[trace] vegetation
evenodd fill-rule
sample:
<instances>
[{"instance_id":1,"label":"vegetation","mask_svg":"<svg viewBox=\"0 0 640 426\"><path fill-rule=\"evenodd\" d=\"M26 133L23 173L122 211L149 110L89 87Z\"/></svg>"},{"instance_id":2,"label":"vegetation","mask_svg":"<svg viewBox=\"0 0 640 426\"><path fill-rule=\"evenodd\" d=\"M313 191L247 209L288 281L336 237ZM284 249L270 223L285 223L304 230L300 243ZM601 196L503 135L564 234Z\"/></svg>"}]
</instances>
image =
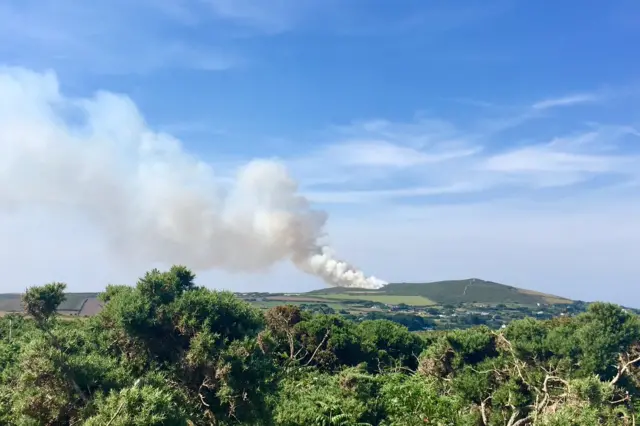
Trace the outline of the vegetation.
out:
<instances>
[{"instance_id":1,"label":"vegetation","mask_svg":"<svg viewBox=\"0 0 640 426\"><path fill-rule=\"evenodd\" d=\"M355 300L377 302L385 304L403 304L415 306L426 306L433 305L436 303L422 296L408 295L382 295L365 293L359 292L361 293L350 293L328 294L324 295L328 299L343 300Z\"/></svg>"},{"instance_id":2,"label":"vegetation","mask_svg":"<svg viewBox=\"0 0 640 426\"><path fill-rule=\"evenodd\" d=\"M640 409L640 319L614 304L593 303L581 314L546 320L528 318L514 321L500 331L483 326L460 330L411 333L400 321L412 322L407 313L371 313L367 318L351 321L345 314L312 312L293 305L278 306L264 311L230 293L213 291L194 285L194 276L187 268L176 266L166 272L150 271L133 287L109 286L100 296L105 308L95 316L60 321L59 308L65 303L64 284L56 283L28 289L22 299L25 315L9 314L0 319L0 424L5 425L278 425L378 425L383 426L441 425L634 425ZM381 314L397 320L379 319ZM460 309L451 305L441 310Z\"/></svg>"}]
</instances>

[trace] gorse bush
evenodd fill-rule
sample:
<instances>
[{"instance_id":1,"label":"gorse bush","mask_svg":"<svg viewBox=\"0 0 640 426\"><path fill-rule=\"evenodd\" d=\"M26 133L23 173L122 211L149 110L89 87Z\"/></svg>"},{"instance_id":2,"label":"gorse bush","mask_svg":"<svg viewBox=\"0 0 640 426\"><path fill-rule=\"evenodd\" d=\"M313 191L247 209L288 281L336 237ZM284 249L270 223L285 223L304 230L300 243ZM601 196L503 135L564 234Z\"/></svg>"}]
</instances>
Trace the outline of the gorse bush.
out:
<instances>
[{"instance_id":1,"label":"gorse bush","mask_svg":"<svg viewBox=\"0 0 640 426\"><path fill-rule=\"evenodd\" d=\"M485 327L420 334L412 333L405 326L382 318L355 323L339 315L310 312L295 306L279 306L264 313L230 294L196 287L192 271L176 266L165 272L150 270L134 287L109 285L101 297L106 306L97 316L85 319L60 319L55 311L64 300L64 284L56 283L28 289L23 299L25 315L8 315L0 319L0 425L253 425L257 426L332 425L353 426L474 425L634 425L640 409L640 320L615 305L597 303L577 317L540 321L529 319L515 321L500 333Z\"/></svg>"}]
</instances>

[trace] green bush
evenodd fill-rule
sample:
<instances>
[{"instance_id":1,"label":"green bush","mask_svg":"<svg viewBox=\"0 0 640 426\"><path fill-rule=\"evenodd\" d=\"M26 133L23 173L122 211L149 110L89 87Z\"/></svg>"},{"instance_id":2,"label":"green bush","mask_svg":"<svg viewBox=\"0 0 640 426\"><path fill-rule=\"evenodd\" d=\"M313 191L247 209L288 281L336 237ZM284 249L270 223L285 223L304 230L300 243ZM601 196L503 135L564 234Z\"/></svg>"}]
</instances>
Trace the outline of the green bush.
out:
<instances>
[{"instance_id":1,"label":"green bush","mask_svg":"<svg viewBox=\"0 0 640 426\"><path fill-rule=\"evenodd\" d=\"M408 426L417 425L632 425L640 413L640 323L637 316L611 304L593 303L586 312L574 317L542 321L529 318L513 322L501 332L484 326L416 334L395 318L351 321L340 315L310 312L295 306L279 306L264 313L227 292L218 292L194 286L194 274L180 265L165 272L150 270L134 287L109 286L100 298L107 304L100 314L91 318L60 320L56 311L65 298L63 283L29 288L23 299L26 316L10 315L0 318L0 424L9 426L82 424L89 425L251 425L255 426L334 425Z\"/></svg>"}]
</instances>

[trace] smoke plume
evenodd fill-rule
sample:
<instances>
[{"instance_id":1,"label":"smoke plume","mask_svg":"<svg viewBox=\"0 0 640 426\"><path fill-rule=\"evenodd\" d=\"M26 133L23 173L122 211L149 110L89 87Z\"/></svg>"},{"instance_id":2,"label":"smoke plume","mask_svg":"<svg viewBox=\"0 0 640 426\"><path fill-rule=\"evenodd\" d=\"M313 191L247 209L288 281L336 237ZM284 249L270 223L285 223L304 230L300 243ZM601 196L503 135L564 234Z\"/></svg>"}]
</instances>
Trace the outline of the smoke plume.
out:
<instances>
[{"instance_id":1,"label":"smoke plume","mask_svg":"<svg viewBox=\"0 0 640 426\"><path fill-rule=\"evenodd\" d=\"M55 74L40 74L20 69L0 69L0 209L13 209L28 206L64 212L80 212L103 230L113 251L124 259L147 263L185 264L195 269L221 268L230 271L261 271L282 260L291 260L300 270L317 276L332 286L378 288L387 283L374 277L368 277L355 267L334 258L328 249L320 245L326 218L324 213L312 208L282 164L272 161L253 161L240 168L234 176L216 176L211 166L186 152L176 138L149 129L139 111L129 98L102 92L88 99L67 98L61 94Z\"/></svg>"}]
</instances>

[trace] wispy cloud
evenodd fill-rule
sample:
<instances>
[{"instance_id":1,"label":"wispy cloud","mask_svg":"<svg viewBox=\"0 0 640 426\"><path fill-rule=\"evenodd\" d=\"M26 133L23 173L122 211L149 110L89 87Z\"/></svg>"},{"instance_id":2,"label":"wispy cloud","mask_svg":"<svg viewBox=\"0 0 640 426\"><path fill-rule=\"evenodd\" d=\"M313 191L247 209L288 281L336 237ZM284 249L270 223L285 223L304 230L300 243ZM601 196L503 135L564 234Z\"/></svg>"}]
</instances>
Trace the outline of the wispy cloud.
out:
<instances>
[{"instance_id":1,"label":"wispy cloud","mask_svg":"<svg viewBox=\"0 0 640 426\"><path fill-rule=\"evenodd\" d=\"M144 73L161 68L194 68L202 70L222 70L234 67L243 62L238 55L222 47L221 39L203 44L199 39L189 35L188 29L197 22L196 9L197 2L177 2L171 3L161 0L157 3L144 0L137 2L95 0L89 4L64 0L20 1L10 0L0 5L0 54L9 62L38 67L54 67L58 69L81 69L85 71L103 73Z\"/></svg>"},{"instance_id":2,"label":"wispy cloud","mask_svg":"<svg viewBox=\"0 0 640 426\"><path fill-rule=\"evenodd\" d=\"M465 183L456 183L446 186L429 186L407 187L395 189L381 190L337 191L307 191L305 194L313 201L318 203L333 204L365 204L369 203L376 204L386 201L393 201L397 199L444 195L459 194L472 192L483 188L477 184L469 182Z\"/></svg>"},{"instance_id":3,"label":"wispy cloud","mask_svg":"<svg viewBox=\"0 0 640 426\"><path fill-rule=\"evenodd\" d=\"M378 8L357 0L273 0L269 1L253 0L203 0L204 4L208 5L215 16L233 21L239 25L253 29L264 34L274 34L301 29L302 27L336 34L359 36L401 33L419 28L434 33L439 33L457 29L480 22L508 10L513 2L509 0L499 0L490 5L479 6L447 2L440 4L405 3L394 4L394 14L377 13Z\"/></svg>"},{"instance_id":4,"label":"wispy cloud","mask_svg":"<svg viewBox=\"0 0 640 426\"><path fill-rule=\"evenodd\" d=\"M274 0L270 1L246 0L204 0L216 17L233 21L238 24L258 30L268 34L274 34L292 30L302 20L310 15L312 11L322 10L323 2L316 0Z\"/></svg>"},{"instance_id":5,"label":"wispy cloud","mask_svg":"<svg viewBox=\"0 0 640 426\"><path fill-rule=\"evenodd\" d=\"M293 157L284 155L284 159L305 188L315 192L322 186L323 199L346 199L342 196L333 197L327 194L326 187L341 186L345 191L370 187L373 181L387 188L394 178L416 177L428 170L437 171L446 170L449 165L469 161L481 151L482 147L476 143L471 133L463 133L450 123L443 120L425 118L418 115L413 122L392 122L385 120L358 121L348 125L336 126L330 129L325 136L327 140L311 151ZM442 185L434 181L425 186L422 181L415 185L421 189L404 192L407 196L413 193L433 193L433 189L424 189L432 185L446 187L450 183L442 181ZM392 191L381 191L378 196L392 196ZM365 197L364 192L360 191L353 195ZM441 188L434 192L442 192Z\"/></svg>"},{"instance_id":6,"label":"wispy cloud","mask_svg":"<svg viewBox=\"0 0 640 426\"><path fill-rule=\"evenodd\" d=\"M533 188L556 187L574 185L598 177L606 176L629 179L636 175L636 165L640 163L640 156L604 155L597 153L584 154L570 150L557 149L551 144L528 147L489 157L480 165L480 169L498 174L503 181L517 182L522 186Z\"/></svg>"},{"instance_id":7,"label":"wispy cloud","mask_svg":"<svg viewBox=\"0 0 640 426\"><path fill-rule=\"evenodd\" d=\"M564 107L588 103L595 102L598 98L595 94L587 93L577 94L569 95L557 98L553 98L540 101L537 102L532 105L532 108L536 110L541 110L558 107Z\"/></svg>"},{"instance_id":8,"label":"wispy cloud","mask_svg":"<svg viewBox=\"0 0 640 426\"><path fill-rule=\"evenodd\" d=\"M637 181L640 177L637 166L640 162L640 134L635 126L583 122L578 119L572 126L564 125L567 130L550 137L545 131L539 135L527 124L531 117L539 119L543 130L545 117L525 112L499 119L509 126L488 126L481 117L474 123L465 123L421 116L410 122L394 122L378 119L334 128L333 141L301 157L286 159L303 183L305 190L316 202L343 204L394 202L400 200L413 200L417 202L431 202L437 199L453 200L455 196L477 196L486 191L505 197L514 196L541 196L548 188L585 192L596 186L616 186ZM526 130L518 130L526 124Z\"/></svg>"},{"instance_id":9,"label":"wispy cloud","mask_svg":"<svg viewBox=\"0 0 640 426\"><path fill-rule=\"evenodd\" d=\"M445 98L442 100L453 102L461 105L465 105L473 107L484 108L490 108L496 106L494 103L482 100L473 99L467 98Z\"/></svg>"},{"instance_id":10,"label":"wispy cloud","mask_svg":"<svg viewBox=\"0 0 640 426\"><path fill-rule=\"evenodd\" d=\"M193 69L213 71L225 70L243 65L251 61L250 47L243 43L247 37L260 37L295 31L314 31L326 34L345 34L345 30L375 35L387 31L391 27L403 28L408 27L452 29L477 21L502 9L491 7L473 8L457 6L427 7L400 7L393 17L376 12L357 0L275 0L269 1L247 0L139 0L134 2L122 0L95 0L88 3L80 3L70 0L8 0L0 3L0 54L7 62L39 68L52 67L59 71L71 69L97 73L144 73L165 68Z\"/></svg>"},{"instance_id":11,"label":"wispy cloud","mask_svg":"<svg viewBox=\"0 0 640 426\"><path fill-rule=\"evenodd\" d=\"M384 141L354 141L330 146L325 149L324 155L345 166L362 166L403 168L438 163L475 154L480 151L480 147L471 147L464 149L435 150L427 152L404 146L397 145Z\"/></svg>"}]
</instances>

